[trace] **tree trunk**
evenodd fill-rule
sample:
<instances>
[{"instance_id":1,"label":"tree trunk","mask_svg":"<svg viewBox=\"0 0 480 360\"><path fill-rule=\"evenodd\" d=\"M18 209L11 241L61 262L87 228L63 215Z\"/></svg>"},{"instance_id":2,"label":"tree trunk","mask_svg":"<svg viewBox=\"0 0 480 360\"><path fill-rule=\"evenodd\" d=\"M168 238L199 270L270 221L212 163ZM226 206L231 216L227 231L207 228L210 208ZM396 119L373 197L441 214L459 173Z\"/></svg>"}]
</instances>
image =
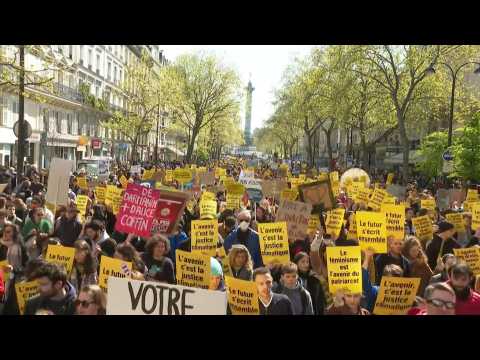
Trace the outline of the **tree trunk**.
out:
<instances>
[{"instance_id":1,"label":"tree trunk","mask_svg":"<svg viewBox=\"0 0 480 360\"><path fill-rule=\"evenodd\" d=\"M365 137L362 133L361 135L361 142L362 160L362 164L364 169L368 172L370 167L369 164L369 147L367 146Z\"/></svg>"},{"instance_id":2,"label":"tree trunk","mask_svg":"<svg viewBox=\"0 0 480 360\"><path fill-rule=\"evenodd\" d=\"M187 163L190 163L193 154L195 142L199 132L199 129L196 127L192 129L192 133L188 144L187 153L185 159Z\"/></svg>"},{"instance_id":3,"label":"tree trunk","mask_svg":"<svg viewBox=\"0 0 480 360\"><path fill-rule=\"evenodd\" d=\"M404 185L407 182L409 174L409 140L406 133L404 114L397 110L397 118L399 127L399 131L402 145L403 149L403 165L402 172Z\"/></svg>"},{"instance_id":4,"label":"tree trunk","mask_svg":"<svg viewBox=\"0 0 480 360\"><path fill-rule=\"evenodd\" d=\"M324 130L324 132L326 136L326 142L329 160L329 169L332 170L333 155L333 151L331 141L331 131L329 128L328 130Z\"/></svg>"}]
</instances>

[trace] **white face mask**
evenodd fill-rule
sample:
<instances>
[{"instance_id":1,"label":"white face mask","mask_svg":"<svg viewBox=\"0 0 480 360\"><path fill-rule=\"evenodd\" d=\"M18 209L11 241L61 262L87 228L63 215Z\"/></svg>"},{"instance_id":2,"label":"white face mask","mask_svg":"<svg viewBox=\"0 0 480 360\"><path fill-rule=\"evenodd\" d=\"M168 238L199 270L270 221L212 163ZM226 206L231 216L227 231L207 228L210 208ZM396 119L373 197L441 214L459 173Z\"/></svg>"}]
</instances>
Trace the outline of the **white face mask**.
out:
<instances>
[{"instance_id":1,"label":"white face mask","mask_svg":"<svg viewBox=\"0 0 480 360\"><path fill-rule=\"evenodd\" d=\"M241 221L239 225L240 230L242 231L246 231L248 229L249 225L250 224L246 221Z\"/></svg>"}]
</instances>

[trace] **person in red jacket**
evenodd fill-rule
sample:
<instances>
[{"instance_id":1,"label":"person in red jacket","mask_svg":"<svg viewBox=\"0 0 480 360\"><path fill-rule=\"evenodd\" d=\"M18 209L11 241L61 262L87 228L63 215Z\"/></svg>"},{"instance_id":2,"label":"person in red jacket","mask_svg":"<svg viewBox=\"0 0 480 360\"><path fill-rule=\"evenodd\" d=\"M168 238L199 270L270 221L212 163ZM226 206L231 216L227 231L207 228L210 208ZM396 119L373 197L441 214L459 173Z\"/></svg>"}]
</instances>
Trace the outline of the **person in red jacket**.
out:
<instances>
[{"instance_id":1,"label":"person in red jacket","mask_svg":"<svg viewBox=\"0 0 480 360\"><path fill-rule=\"evenodd\" d=\"M480 294L471 289L471 285L473 277L473 274L470 268L466 263L461 262L452 266L449 270L449 279L447 282L454 290L456 297L455 315L480 315Z\"/></svg>"}]
</instances>

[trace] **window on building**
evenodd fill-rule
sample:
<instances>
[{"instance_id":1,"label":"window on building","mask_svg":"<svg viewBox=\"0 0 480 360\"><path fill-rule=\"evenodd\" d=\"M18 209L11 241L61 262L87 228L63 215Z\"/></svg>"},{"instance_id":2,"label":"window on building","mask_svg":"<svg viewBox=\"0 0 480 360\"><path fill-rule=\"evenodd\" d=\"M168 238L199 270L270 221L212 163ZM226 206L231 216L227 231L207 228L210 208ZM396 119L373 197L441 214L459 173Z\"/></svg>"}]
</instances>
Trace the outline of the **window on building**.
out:
<instances>
[{"instance_id":1,"label":"window on building","mask_svg":"<svg viewBox=\"0 0 480 360\"><path fill-rule=\"evenodd\" d=\"M98 133L96 132L97 128L95 125L94 121L90 120L90 132L89 136L97 136L98 138Z\"/></svg>"},{"instance_id":2,"label":"window on building","mask_svg":"<svg viewBox=\"0 0 480 360\"><path fill-rule=\"evenodd\" d=\"M74 113L72 116L72 125L71 134L74 135L78 135L78 113Z\"/></svg>"},{"instance_id":3,"label":"window on building","mask_svg":"<svg viewBox=\"0 0 480 360\"><path fill-rule=\"evenodd\" d=\"M111 80L111 77L112 65L110 61L108 62L107 75L107 79L110 80Z\"/></svg>"},{"instance_id":4,"label":"window on building","mask_svg":"<svg viewBox=\"0 0 480 360\"><path fill-rule=\"evenodd\" d=\"M113 81L116 85L117 83L117 66L114 66Z\"/></svg>"},{"instance_id":5,"label":"window on building","mask_svg":"<svg viewBox=\"0 0 480 360\"><path fill-rule=\"evenodd\" d=\"M57 111L55 111L54 114L54 118L55 122L56 130L57 133L61 133L61 116L59 112Z\"/></svg>"},{"instance_id":6,"label":"window on building","mask_svg":"<svg viewBox=\"0 0 480 360\"><path fill-rule=\"evenodd\" d=\"M92 49L88 49L88 67L91 71L92 68L93 62L93 54Z\"/></svg>"},{"instance_id":7,"label":"window on building","mask_svg":"<svg viewBox=\"0 0 480 360\"><path fill-rule=\"evenodd\" d=\"M73 114L67 113L66 118L67 116L67 134L72 134L72 128L73 124L72 115Z\"/></svg>"},{"instance_id":8,"label":"window on building","mask_svg":"<svg viewBox=\"0 0 480 360\"><path fill-rule=\"evenodd\" d=\"M73 45L68 45L68 56L71 60L73 57Z\"/></svg>"},{"instance_id":9,"label":"window on building","mask_svg":"<svg viewBox=\"0 0 480 360\"><path fill-rule=\"evenodd\" d=\"M6 96L0 96L0 126L4 126L6 125L7 111L8 109L7 100Z\"/></svg>"},{"instance_id":10,"label":"window on building","mask_svg":"<svg viewBox=\"0 0 480 360\"><path fill-rule=\"evenodd\" d=\"M96 81L95 84L95 96L98 98L100 98L100 89L101 83L100 81Z\"/></svg>"},{"instance_id":11,"label":"window on building","mask_svg":"<svg viewBox=\"0 0 480 360\"><path fill-rule=\"evenodd\" d=\"M83 65L84 65L84 45L80 45L80 64Z\"/></svg>"},{"instance_id":12,"label":"window on building","mask_svg":"<svg viewBox=\"0 0 480 360\"><path fill-rule=\"evenodd\" d=\"M118 79L120 84L122 84L123 80L123 72L120 68L119 73L119 79Z\"/></svg>"},{"instance_id":13,"label":"window on building","mask_svg":"<svg viewBox=\"0 0 480 360\"><path fill-rule=\"evenodd\" d=\"M100 61L100 54L97 53L96 58L96 73L99 74L100 74L100 66L101 68Z\"/></svg>"}]
</instances>

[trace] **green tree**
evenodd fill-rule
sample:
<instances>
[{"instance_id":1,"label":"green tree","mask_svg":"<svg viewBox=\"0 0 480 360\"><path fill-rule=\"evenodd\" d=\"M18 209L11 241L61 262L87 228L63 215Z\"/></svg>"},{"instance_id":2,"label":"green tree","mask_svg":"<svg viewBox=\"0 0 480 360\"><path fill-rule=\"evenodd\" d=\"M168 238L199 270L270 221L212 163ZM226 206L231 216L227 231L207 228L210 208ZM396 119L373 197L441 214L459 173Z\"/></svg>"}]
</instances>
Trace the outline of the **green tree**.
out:
<instances>
[{"instance_id":1,"label":"green tree","mask_svg":"<svg viewBox=\"0 0 480 360\"><path fill-rule=\"evenodd\" d=\"M234 70L224 65L215 56L198 53L179 56L174 63L164 74L162 84L165 88L169 108L175 111L177 120L182 123L187 132L187 140L188 144L186 158L187 163L191 161L198 136L203 129L216 120L228 118L234 118L238 116L241 96L239 75Z\"/></svg>"},{"instance_id":2,"label":"green tree","mask_svg":"<svg viewBox=\"0 0 480 360\"><path fill-rule=\"evenodd\" d=\"M469 180L475 182L480 182L480 113L477 113L466 125L463 129L461 128L456 131L460 134L456 138L456 140L453 146L455 171L454 175L461 177L465 180Z\"/></svg>"},{"instance_id":3,"label":"green tree","mask_svg":"<svg viewBox=\"0 0 480 360\"><path fill-rule=\"evenodd\" d=\"M417 168L420 172L429 177L435 177L441 174L443 165L443 160L442 156L447 146L448 138L448 134L444 131L439 132L435 132L430 134L423 139L419 150L420 154L421 161L417 164Z\"/></svg>"},{"instance_id":4,"label":"green tree","mask_svg":"<svg viewBox=\"0 0 480 360\"><path fill-rule=\"evenodd\" d=\"M102 125L106 128L121 133L132 143L131 162L137 161L137 149L140 142L153 128L159 113L159 108L162 101L159 79L153 71L151 61L145 52L140 59L128 65L125 69L125 79L120 88L126 103L126 111L116 111L111 115L102 120Z\"/></svg>"}]
</instances>

